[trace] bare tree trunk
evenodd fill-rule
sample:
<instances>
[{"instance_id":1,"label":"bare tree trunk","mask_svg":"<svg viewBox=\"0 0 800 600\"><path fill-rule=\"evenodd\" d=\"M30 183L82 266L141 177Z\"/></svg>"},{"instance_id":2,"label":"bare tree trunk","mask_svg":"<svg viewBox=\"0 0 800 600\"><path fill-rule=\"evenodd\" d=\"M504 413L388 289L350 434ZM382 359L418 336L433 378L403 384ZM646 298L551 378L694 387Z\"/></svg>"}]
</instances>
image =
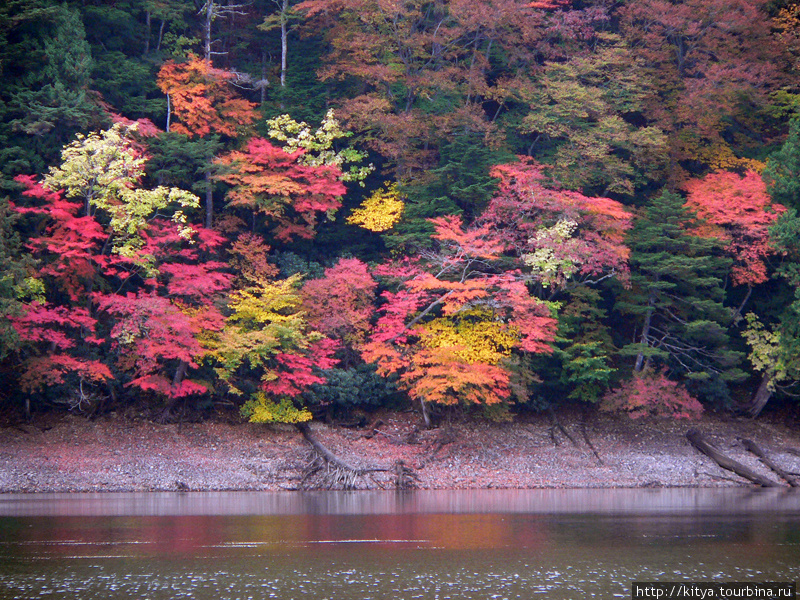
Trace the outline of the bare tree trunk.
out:
<instances>
[{"instance_id":1,"label":"bare tree trunk","mask_svg":"<svg viewBox=\"0 0 800 600\"><path fill-rule=\"evenodd\" d=\"M172 387L177 388L181 383L188 369L188 363L185 361L180 361L173 378ZM161 414L158 420L159 422L164 423L171 417L172 410L175 408L181 398L174 395L169 401L167 406Z\"/></svg>"},{"instance_id":2,"label":"bare tree trunk","mask_svg":"<svg viewBox=\"0 0 800 600\"><path fill-rule=\"evenodd\" d=\"M171 114L171 100L169 94L167 94L167 114L165 130L166 132L170 132Z\"/></svg>"},{"instance_id":3,"label":"bare tree trunk","mask_svg":"<svg viewBox=\"0 0 800 600\"><path fill-rule=\"evenodd\" d=\"M261 78L263 82L267 80L267 52L265 47L262 51L262 74ZM262 84L260 88L260 102L263 106L266 100L266 85Z\"/></svg>"},{"instance_id":4,"label":"bare tree trunk","mask_svg":"<svg viewBox=\"0 0 800 600\"><path fill-rule=\"evenodd\" d=\"M181 360L176 371L173 380L172 385L174 388L180 385L187 372L188 368L188 362Z\"/></svg>"},{"instance_id":5,"label":"bare tree trunk","mask_svg":"<svg viewBox=\"0 0 800 600\"><path fill-rule=\"evenodd\" d=\"M213 0L207 0L205 5L203 8L205 14L204 17L204 57L207 62L211 63L211 48L212 40L211 38L212 24L214 13L214 4Z\"/></svg>"},{"instance_id":6,"label":"bare tree trunk","mask_svg":"<svg viewBox=\"0 0 800 600\"><path fill-rule=\"evenodd\" d=\"M792 487L798 487L798 482L792 475L784 470L770 459L762 448L752 440L746 439L742 439L741 442L746 449L757 456L765 466L769 468Z\"/></svg>"},{"instance_id":7,"label":"bare tree trunk","mask_svg":"<svg viewBox=\"0 0 800 600\"><path fill-rule=\"evenodd\" d=\"M724 469L731 471L740 476L754 483L763 487L782 487L778 483L766 478L755 472L748 467L730 458L706 441L701 432L696 429L690 429L686 434L687 439L696 449L710 458L719 466Z\"/></svg>"},{"instance_id":8,"label":"bare tree trunk","mask_svg":"<svg viewBox=\"0 0 800 600\"><path fill-rule=\"evenodd\" d=\"M748 284L748 289L744 299L736 310L733 314L732 319L733 324L736 325L742 318L742 313L747 302L752 294L752 286Z\"/></svg>"},{"instance_id":9,"label":"bare tree trunk","mask_svg":"<svg viewBox=\"0 0 800 600\"><path fill-rule=\"evenodd\" d=\"M756 418L763 409L773 394L772 386L772 382L774 378L774 372L770 369L764 373L760 384L747 410L751 417Z\"/></svg>"},{"instance_id":10,"label":"bare tree trunk","mask_svg":"<svg viewBox=\"0 0 800 600\"><path fill-rule=\"evenodd\" d=\"M214 207L213 204L213 192L211 174L210 170L207 170L205 174L206 187L205 202L206 213L205 216L205 227L209 229L213 226Z\"/></svg>"},{"instance_id":11,"label":"bare tree trunk","mask_svg":"<svg viewBox=\"0 0 800 600\"><path fill-rule=\"evenodd\" d=\"M149 10L146 10L146 30L144 46L143 53L145 56L149 54L150 45L151 29L151 14Z\"/></svg>"},{"instance_id":12,"label":"bare tree trunk","mask_svg":"<svg viewBox=\"0 0 800 600\"><path fill-rule=\"evenodd\" d=\"M647 343L649 336L654 309L653 307L654 297L649 300L650 306L647 311L643 328L640 340L643 345ZM640 351L637 356L634 368L634 372L639 373L643 370L645 363L644 353Z\"/></svg>"},{"instance_id":13,"label":"bare tree trunk","mask_svg":"<svg viewBox=\"0 0 800 600\"><path fill-rule=\"evenodd\" d=\"M163 34L165 26L165 19L162 19L160 24L158 40L156 48L156 52L160 52L162 40L163 40Z\"/></svg>"},{"instance_id":14,"label":"bare tree trunk","mask_svg":"<svg viewBox=\"0 0 800 600\"><path fill-rule=\"evenodd\" d=\"M285 87L286 83L287 58L288 54L287 24L288 14L287 16L289 5L288 0L283 0L281 8L281 72L280 81L281 87Z\"/></svg>"},{"instance_id":15,"label":"bare tree trunk","mask_svg":"<svg viewBox=\"0 0 800 600\"><path fill-rule=\"evenodd\" d=\"M420 399L420 404L421 404L423 420L425 425L425 429L432 429L432 424L429 411L425 400Z\"/></svg>"}]
</instances>

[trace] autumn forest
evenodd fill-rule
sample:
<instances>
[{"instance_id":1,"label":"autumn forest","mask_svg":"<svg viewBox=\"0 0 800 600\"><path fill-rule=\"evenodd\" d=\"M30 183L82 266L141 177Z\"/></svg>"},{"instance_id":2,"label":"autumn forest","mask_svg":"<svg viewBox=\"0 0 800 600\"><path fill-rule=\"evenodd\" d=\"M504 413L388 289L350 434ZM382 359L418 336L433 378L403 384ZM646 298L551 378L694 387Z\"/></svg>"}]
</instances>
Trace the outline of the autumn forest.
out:
<instances>
[{"instance_id":1,"label":"autumn forest","mask_svg":"<svg viewBox=\"0 0 800 600\"><path fill-rule=\"evenodd\" d=\"M52 409L94 415L135 407L162 422L224 408L252 421L297 423L376 409L416 409L426 422L453 413L498 421L571 404L639 416L691 419L708 410L755 415L797 402L800 355L800 2L785 0L8 0L0 6L0 406L23 415Z\"/></svg>"}]
</instances>

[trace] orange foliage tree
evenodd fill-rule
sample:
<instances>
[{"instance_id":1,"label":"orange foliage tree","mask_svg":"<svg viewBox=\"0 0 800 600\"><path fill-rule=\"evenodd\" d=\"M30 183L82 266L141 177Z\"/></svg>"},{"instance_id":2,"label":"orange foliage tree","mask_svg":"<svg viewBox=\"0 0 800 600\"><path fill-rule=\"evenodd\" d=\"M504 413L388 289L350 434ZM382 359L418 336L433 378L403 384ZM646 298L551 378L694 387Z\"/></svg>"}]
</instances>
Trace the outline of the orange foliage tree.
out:
<instances>
[{"instance_id":1,"label":"orange foliage tree","mask_svg":"<svg viewBox=\"0 0 800 600\"><path fill-rule=\"evenodd\" d=\"M544 353L550 351L549 343L554 340L556 322L548 306L529 294L522 271L503 267L502 245L488 226L482 226L465 229L459 217L433 218L437 247L411 260L385 265L377 270L397 291L384 291L380 318L362 354L367 361L377 363L381 375L398 374L401 385L423 406L423 414L428 422L427 403L453 404L458 403L490 405L502 402L510 397L510 374L507 362L514 352Z\"/></svg>"},{"instance_id":2,"label":"orange foliage tree","mask_svg":"<svg viewBox=\"0 0 800 600\"><path fill-rule=\"evenodd\" d=\"M228 71L214 68L209 61L190 54L186 62L166 61L157 75L157 85L167 96L169 108L166 129L192 137L219 134L230 137L238 135L257 118L255 104L239 97L230 84L236 75ZM205 172L206 184L205 206L206 210L205 227L212 228L214 211L210 168ZM178 123L171 123L173 112Z\"/></svg>"},{"instance_id":3,"label":"orange foliage tree","mask_svg":"<svg viewBox=\"0 0 800 600\"><path fill-rule=\"evenodd\" d=\"M231 85L231 81L235 76L231 72L215 68L207 61L191 53L186 62L167 61L161 68L157 77L157 85L167 95L170 105L170 115L174 114L179 122L172 124L168 119L167 130L191 136L204 136L214 132L234 138L239 133L241 128L252 123L256 119L255 104L239 97Z\"/></svg>"}]
</instances>

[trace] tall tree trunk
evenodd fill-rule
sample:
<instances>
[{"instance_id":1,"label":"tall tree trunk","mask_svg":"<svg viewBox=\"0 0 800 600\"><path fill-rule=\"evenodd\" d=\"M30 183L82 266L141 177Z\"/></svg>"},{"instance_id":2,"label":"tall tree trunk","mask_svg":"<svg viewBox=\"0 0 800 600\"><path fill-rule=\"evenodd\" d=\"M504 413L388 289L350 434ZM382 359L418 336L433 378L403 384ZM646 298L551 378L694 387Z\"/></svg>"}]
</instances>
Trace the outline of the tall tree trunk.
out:
<instances>
[{"instance_id":1,"label":"tall tree trunk","mask_svg":"<svg viewBox=\"0 0 800 600\"><path fill-rule=\"evenodd\" d=\"M144 46L143 53L145 56L149 54L150 45L151 29L151 14L149 10L146 10L146 29Z\"/></svg>"},{"instance_id":2,"label":"tall tree trunk","mask_svg":"<svg viewBox=\"0 0 800 600\"><path fill-rule=\"evenodd\" d=\"M421 404L423 420L425 425L425 429L432 429L432 424L431 420L430 415L426 401L420 398L420 404Z\"/></svg>"},{"instance_id":3,"label":"tall tree trunk","mask_svg":"<svg viewBox=\"0 0 800 600\"><path fill-rule=\"evenodd\" d=\"M640 339L643 345L647 344L649 337L653 313L654 313L654 309L653 304L655 299L651 296L648 309L645 317L645 321ZM634 368L634 372L639 373L642 371L645 365L645 359L644 352L640 351L637 356Z\"/></svg>"},{"instance_id":4,"label":"tall tree trunk","mask_svg":"<svg viewBox=\"0 0 800 600\"><path fill-rule=\"evenodd\" d=\"M213 16L214 16L214 4L213 0L207 0L207 1L203 9L205 14L204 15L204 58L207 62L211 63L211 47L212 41L211 37Z\"/></svg>"},{"instance_id":5,"label":"tall tree trunk","mask_svg":"<svg viewBox=\"0 0 800 600\"><path fill-rule=\"evenodd\" d=\"M167 405L161 414L158 420L161 423L165 423L171 418L172 412L182 398L178 396L172 396ZM182 382L188 370L188 363L185 361L180 361L173 378L172 387L177 388Z\"/></svg>"},{"instance_id":6,"label":"tall tree trunk","mask_svg":"<svg viewBox=\"0 0 800 600\"><path fill-rule=\"evenodd\" d=\"M267 79L267 52L266 48L262 48L262 67L260 93L260 102L262 106L266 100L266 87L265 83Z\"/></svg>"},{"instance_id":7,"label":"tall tree trunk","mask_svg":"<svg viewBox=\"0 0 800 600\"><path fill-rule=\"evenodd\" d=\"M163 34L165 26L165 19L162 19L160 24L158 40L156 48L156 52L160 52L163 38Z\"/></svg>"},{"instance_id":8,"label":"tall tree trunk","mask_svg":"<svg viewBox=\"0 0 800 600\"><path fill-rule=\"evenodd\" d=\"M752 399L750 406L747 408L747 412L754 418L758 416L765 406L773 394L772 384L774 377L774 372L772 369L768 369L763 376L760 384L755 394Z\"/></svg>"},{"instance_id":9,"label":"tall tree trunk","mask_svg":"<svg viewBox=\"0 0 800 600\"><path fill-rule=\"evenodd\" d=\"M188 362L181 360L176 370L173 380L172 385L174 388L180 386L188 370Z\"/></svg>"},{"instance_id":10,"label":"tall tree trunk","mask_svg":"<svg viewBox=\"0 0 800 600\"><path fill-rule=\"evenodd\" d=\"M213 190L210 170L206 170L205 175L206 186L205 203L205 227L209 229L213 226L214 207L213 204Z\"/></svg>"},{"instance_id":11,"label":"tall tree trunk","mask_svg":"<svg viewBox=\"0 0 800 600\"><path fill-rule=\"evenodd\" d=\"M751 296L752 292L752 285L748 285L747 293L746 293L745 297L733 314L732 319L733 324L737 325L742 318L742 313L747 302Z\"/></svg>"},{"instance_id":12,"label":"tall tree trunk","mask_svg":"<svg viewBox=\"0 0 800 600\"><path fill-rule=\"evenodd\" d=\"M289 4L288 0L283 0L281 8L281 72L280 81L281 87L285 87L286 83L287 57L288 55L287 25Z\"/></svg>"}]
</instances>

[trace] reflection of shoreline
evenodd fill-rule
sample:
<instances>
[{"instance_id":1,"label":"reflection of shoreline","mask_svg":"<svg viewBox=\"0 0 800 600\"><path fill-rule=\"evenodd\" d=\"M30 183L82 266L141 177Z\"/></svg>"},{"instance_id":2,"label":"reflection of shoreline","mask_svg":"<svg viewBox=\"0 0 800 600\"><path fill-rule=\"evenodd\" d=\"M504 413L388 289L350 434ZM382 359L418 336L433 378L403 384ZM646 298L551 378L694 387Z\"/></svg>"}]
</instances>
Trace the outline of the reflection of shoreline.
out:
<instances>
[{"instance_id":1,"label":"reflection of shoreline","mask_svg":"<svg viewBox=\"0 0 800 600\"><path fill-rule=\"evenodd\" d=\"M472 600L492 598L566 600L578 598L629 598L632 581L791 581L800 577L800 514L754 508L742 514L697 513L695 493L677 497L667 489L642 495L632 490L609 490L620 505L643 500L643 512L627 514L615 511L573 512L586 504L587 490L562 491L558 496L563 511L546 514L518 512L526 502L552 509L554 500L538 492L477 492L466 491L407 494L379 493L262 494L225 492L189 494L189 502L173 493L123 494L29 495L16 501L37 507L63 505L76 514L81 504L100 514L104 504L117 511L134 505L164 516L29 516L0 518L0 598L69 597L111 600L193 598L197 600L253 598L362 600L366 598ZM511 512L443 513L448 505L502 511L505 501L512 501ZM741 502L742 490L726 489L713 495L724 504ZM197 509L222 510L223 514L193 515L178 512ZM283 514L250 514L250 512L283 509ZM398 513L375 512L393 507ZM711 498L702 492L701 505ZM337 513L318 512L326 506ZM763 499L776 499L771 490Z\"/></svg>"},{"instance_id":2,"label":"reflection of shoreline","mask_svg":"<svg viewBox=\"0 0 800 600\"><path fill-rule=\"evenodd\" d=\"M463 514L555 514L652 515L744 515L754 513L800 514L800 490L732 488L664 488L656 489L477 490L423 490L399 493L386 491L330 492L162 492L11 494L0 495L0 516L146 516L225 515L235 516L315 514L322 515Z\"/></svg>"}]
</instances>

